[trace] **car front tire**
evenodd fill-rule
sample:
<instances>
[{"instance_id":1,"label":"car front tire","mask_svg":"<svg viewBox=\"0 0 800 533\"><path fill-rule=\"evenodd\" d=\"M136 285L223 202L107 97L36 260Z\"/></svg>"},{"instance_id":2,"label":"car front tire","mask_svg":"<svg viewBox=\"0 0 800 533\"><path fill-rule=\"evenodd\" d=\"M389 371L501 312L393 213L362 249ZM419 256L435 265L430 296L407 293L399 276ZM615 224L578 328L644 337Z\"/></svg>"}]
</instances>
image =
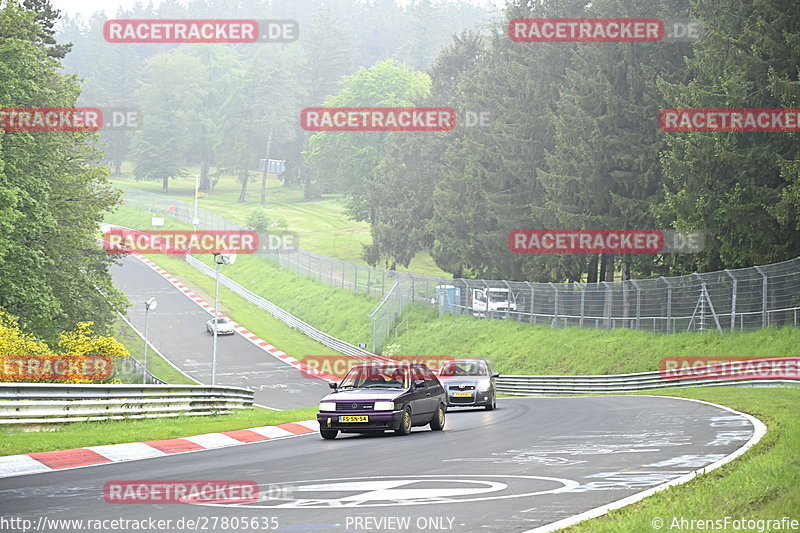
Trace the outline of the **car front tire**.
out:
<instances>
[{"instance_id":1,"label":"car front tire","mask_svg":"<svg viewBox=\"0 0 800 533\"><path fill-rule=\"evenodd\" d=\"M496 409L496 398L494 397L493 396L491 404L485 406L486 410L491 411L495 409Z\"/></svg>"},{"instance_id":2,"label":"car front tire","mask_svg":"<svg viewBox=\"0 0 800 533\"><path fill-rule=\"evenodd\" d=\"M330 440L335 439L338 433L338 430L337 430L320 429L320 433L323 439Z\"/></svg>"},{"instance_id":3,"label":"car front tire","mask_svg":"<svg viewBox=\"0 0 800 533\"><path fill-rule=\"evenodd\" d=\"M443 430L445 423L445 409L443 405L439 404L433 418L430 423L431 430L436 431Z\"/></svg>"},{"instance_id":4,"label":"car front tire","mask_svg":"<svg viewBox=\"0 0 800 533\"><path fill-rule=\"evenodd\" d=\"M400 426L395 432L400 435L407 435L411 433L412 422L412 418L410 408L406 407L404 411Z\"/></svg>"}]
</instances>

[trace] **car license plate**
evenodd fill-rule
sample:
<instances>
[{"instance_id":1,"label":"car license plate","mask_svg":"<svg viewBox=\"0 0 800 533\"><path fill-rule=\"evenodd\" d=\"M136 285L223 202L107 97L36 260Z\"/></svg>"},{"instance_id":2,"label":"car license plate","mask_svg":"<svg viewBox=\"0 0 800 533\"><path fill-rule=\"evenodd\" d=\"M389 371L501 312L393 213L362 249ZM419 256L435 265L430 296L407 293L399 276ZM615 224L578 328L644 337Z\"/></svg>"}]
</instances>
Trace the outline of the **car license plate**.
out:
<instances>
[{"instance_id":1,"label":"car license plate","mask_svg":"<svg viewBox=\"0 0 800 533\"><path fill-rule=\"evenodd\" d=\"M352 423L369 422L369 417L365 415L363 416L339 416L339 422L346 423Z\"/></svg>"},{"instance_id":2,"label":"car license plate","mask_svg":"<svg viewBox=\"0 0 800 533\"><path fill-rule=\"evenodd\" d=\"M455 397L472 397L472 392L456 392L452 395Z\"/></svg>"}]
</instances>

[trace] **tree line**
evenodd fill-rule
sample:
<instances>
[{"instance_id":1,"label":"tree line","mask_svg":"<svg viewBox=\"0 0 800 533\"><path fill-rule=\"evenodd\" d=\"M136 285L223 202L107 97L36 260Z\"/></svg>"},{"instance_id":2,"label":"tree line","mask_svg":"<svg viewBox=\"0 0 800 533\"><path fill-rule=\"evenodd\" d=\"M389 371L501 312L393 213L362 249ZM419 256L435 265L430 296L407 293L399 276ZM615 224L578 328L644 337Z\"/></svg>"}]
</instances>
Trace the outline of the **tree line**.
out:
<instances>
[{"instance_id":1,"label":"tree line","mask_svg":"<svg viewBox=\"0 0 800 533\"><path fill-rule=\"evenodd\" d=\"M800 256L800 145L797 133L664 133L659 126L659 112L666 108L800 108L797 60L800 49L800 13L792 0L765 0L760 2L679 0L648 2L629 0L566 1L560 0L513 0L507 4L504 17L488 34L465 32L455 37L421 79L405 66L380 64L346 80L341 91L325 100L326 105L385 105L450 106L462 116L468 111L491 113L491 127L458 128L445 132L320 132L311 137L307 158L326 190L346 193L351 217L371 223L372 241L363 254L370 265L407 266L416 253L428 251L441 268L457 277L541 281L596 281L680 274L770 263ZM512 254L506 247L510 229L666 229L701 230L706 236L704 250L690 254ZM702 38L690 42L620 43L514 43L507 34L508 19L547 18L634 18L687 19L702 22Z\"/></svg>"},{"instance_id":2,"label":"tree line","mask_svg":"<svg viewBox=\"0 0 800 533\"><path fill-rule=\"evenodd\" d=\"M118 203L119 194L106 180L107 170L99 163L103 153L96 148L97 133L82 131L5 131L0 127L0 317L17 317L20 328L50 342L57 342L61 331L74 329L78 323L94 322L101 331L106 330L117 310L124 309L124 297L113 285L108 269L112 260L97 244L98 226L106 212ZM62 73L62 60L71 47L68 43L58 45L53 28L59 16L47 0L0 0L0 107L76 107L80 87L75 77Z\"/></svg>"}]
</instances>

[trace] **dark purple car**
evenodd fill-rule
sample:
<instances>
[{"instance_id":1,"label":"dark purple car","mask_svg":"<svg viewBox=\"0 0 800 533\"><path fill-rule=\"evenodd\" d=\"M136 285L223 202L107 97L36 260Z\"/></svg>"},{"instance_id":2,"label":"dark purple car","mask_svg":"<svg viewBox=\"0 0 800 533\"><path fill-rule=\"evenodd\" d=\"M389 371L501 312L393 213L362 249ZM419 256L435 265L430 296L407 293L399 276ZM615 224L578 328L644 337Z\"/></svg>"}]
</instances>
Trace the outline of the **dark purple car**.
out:
<instances>
[{"instance_id":1,"label":"dark purple car","mask_svg":"<svg viewBox=\"0 0 800 533\"><path fill-rule=\"evenodd\" d=\"M334 439L338 433L371 433L392 430L401 435L409 435L412 427L430 424L431 430L442 430L445 423L446 400L445 391L438 379L424 364L412 363L367 363L352 367L339 383L330 383L334 391L321 400L317 417L320 427L321 436L326 439Z\"/></svg>"}]
</instances>

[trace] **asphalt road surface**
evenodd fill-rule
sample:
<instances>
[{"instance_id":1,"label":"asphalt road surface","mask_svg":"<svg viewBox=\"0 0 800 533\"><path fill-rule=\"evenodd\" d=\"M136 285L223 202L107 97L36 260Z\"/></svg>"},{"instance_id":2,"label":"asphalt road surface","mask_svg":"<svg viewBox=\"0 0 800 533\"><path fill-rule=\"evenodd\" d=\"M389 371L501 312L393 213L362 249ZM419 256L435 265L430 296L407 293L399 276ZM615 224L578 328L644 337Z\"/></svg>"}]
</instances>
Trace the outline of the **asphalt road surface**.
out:
<instances>
[{"instance_id":1,"label":"asphalt road surface","mask_svg":"<svg viewBox=\"0 0 800 533\"><path fill-rule=\"evenodd\" d=\"M0 479L1 514L45 524L48 531L88 531L73 524L69 527L52 520L172 520L149 531L188 531L186 519L199 521L193 527L203 531L290 531L345 532L349 531L522 532L619 500L715 462L741 447L753 434L754 428L747 418L708 404L667 398L618 396L606 397L500 399L497 411L472 410L449 411L443 433L416 427L410 436L370 436L346 435L329 442L315 434L213 450L57 472ZM110 504L103 499L103 486L109 480L232 480L256 482L261 488L258 502L238 506L197 504Z\"/></svg>"},{"instance_id":2,"label":"asphalt road surface","mask_svg":"<svg viewBox=\"0 0 800 533\"><path fill-rule=\"evenodd\" d=\"M206 323L212 316L200 307L165 279L142 262L132 257L121 259L121 266L113 266L110 270L115 284L128 298L132 305L128 312L128 318L140 331L144 331L145 313L144 301L153 296L158 300L157 309L149 313L148 326L148 338L161 352L186 373L203 383L211 384L211 367L212 335L207 333ZM263 351L238 334L218 337L217 356L217 384L245 387L254 391L256 404L279 409L314 407L323 396L330 392L326 382L303 377L299 371Z\"/></svg>"}]
</instances>

